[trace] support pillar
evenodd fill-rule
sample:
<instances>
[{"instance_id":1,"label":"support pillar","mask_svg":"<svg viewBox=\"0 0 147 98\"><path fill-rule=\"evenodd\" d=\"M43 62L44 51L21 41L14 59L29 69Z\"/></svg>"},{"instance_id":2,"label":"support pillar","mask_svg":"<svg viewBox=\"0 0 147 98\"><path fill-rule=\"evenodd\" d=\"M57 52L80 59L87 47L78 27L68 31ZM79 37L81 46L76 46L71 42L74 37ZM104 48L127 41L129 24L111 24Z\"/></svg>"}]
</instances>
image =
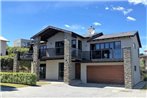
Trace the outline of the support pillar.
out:
<instances>
[{"instance_id":1,"label":"support pillar","mask_svg":"<svg viewBox=\"0 0 147 98\"><path fill-rule=\"evenodd\" d=\"M39 53L40 39L40 37L38 37L34 39L33 53L33 60L32 64L31 73L35 73L37 77L37 80L39 80L39 75L40 77L39 72L39 68L40 64Z\"/></svg>"},{"instance_id":2,"label":"support pillar","mask_svg":"<svg viewBox=\"0 0 147 98\"><path fill-rule=\"evenodd\" d=\"M68 84L71 84L72 74L72 70L71 57L71 48L72 50L71 45L71 34L69 33L64 33L64 82Z\"/></svg>"},{"instance_id":3,"label":"support pillar","mask_svg":"<svg viewBox=\"0 0 147 98\"><path fill-rule=\"evenodd\" d=\"M125 79L125 88L132 89L133 87L133 79L132 66L132 62L131 51L131 47L127 47L123 49L124 63L124 73L125 77L124 75Z\"/></svg>"},{"instance_id":4,"label":"support pillar","mask_svg":"<svg viewBox=\"0 0 147 98\"><path fill-rule=\"evenodd\" d=\"M13 59L13 72L19 72L19 59L18 61L19 56L19 52L15 51L14 53L15 55Z\"/></svg>"}]
</instances>

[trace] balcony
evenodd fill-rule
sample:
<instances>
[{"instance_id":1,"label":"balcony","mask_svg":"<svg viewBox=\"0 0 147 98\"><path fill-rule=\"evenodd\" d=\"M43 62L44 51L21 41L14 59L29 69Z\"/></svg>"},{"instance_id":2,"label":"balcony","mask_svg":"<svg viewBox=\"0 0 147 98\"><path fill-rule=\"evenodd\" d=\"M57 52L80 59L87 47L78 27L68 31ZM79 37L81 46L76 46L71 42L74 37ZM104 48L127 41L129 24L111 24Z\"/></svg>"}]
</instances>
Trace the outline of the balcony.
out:
<instances>
[{"instance_id":1,"label":"balcony","mask_svg":"<svg viewBox=\"0 0 147 98\"><path fill-rule=\"evenodd\" d=\"M122 55L122 50L120 49L106 49L100 50L88 51L84 51L74 48L73 47L71 52L72 54L72 60L80 60L84 62L85 61L121 61L123 60ZM45 49L40 49L39 52L39 57L41 60L54 59L64 59L64 48L49 48ZM28 60L32 60L33 58L33 54L31 53L27 53L23 54L20 54L20 59Z\"/></svg>"},{"instance_id":2,"label":"balcony","mask_svg":"<svg viewBox=\"0 0 147 98\"><path fill-rule=\"evenodd\" d=\"M60 58L64 58L64 48L46 48L48 49L44 49L40 50L40 54L39 52L40 55L40 58L43 59L49 59Z\"/></svg>"},{"instance_id":3,"label":"balcony","mask_svg":"<svg viewBox=\"0 0 147 98\"><path fill-rule=\"evenodd\" d=\"M122 54L122 50L120 49L103 49L99 50L87 51L82 51L82 60L85 61L122 61L123 59Z\"/></svg>"}]
</instances>

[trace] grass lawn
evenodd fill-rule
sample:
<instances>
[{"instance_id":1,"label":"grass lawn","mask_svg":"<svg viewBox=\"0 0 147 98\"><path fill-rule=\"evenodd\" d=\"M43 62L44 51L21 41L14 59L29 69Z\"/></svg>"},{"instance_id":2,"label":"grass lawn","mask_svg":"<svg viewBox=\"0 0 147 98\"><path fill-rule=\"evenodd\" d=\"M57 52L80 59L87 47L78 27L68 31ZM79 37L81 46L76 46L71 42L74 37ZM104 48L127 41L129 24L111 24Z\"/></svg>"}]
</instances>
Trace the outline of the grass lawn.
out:
<instances>
[{"instance_id":1,"label":"grass lawn","mask_svg":"<svg viewBox=\"0 0 147 98\"><path fill-rule=\"evenodd\" d=\"M29 86L30 85L19 84L7 83L0 83L0 86L7 86L11 87L20 88ZM38 81L36 85L36 86L40 86L48 84L51 84L49 82L45 81Z\"/></svg>"}]
</instances>

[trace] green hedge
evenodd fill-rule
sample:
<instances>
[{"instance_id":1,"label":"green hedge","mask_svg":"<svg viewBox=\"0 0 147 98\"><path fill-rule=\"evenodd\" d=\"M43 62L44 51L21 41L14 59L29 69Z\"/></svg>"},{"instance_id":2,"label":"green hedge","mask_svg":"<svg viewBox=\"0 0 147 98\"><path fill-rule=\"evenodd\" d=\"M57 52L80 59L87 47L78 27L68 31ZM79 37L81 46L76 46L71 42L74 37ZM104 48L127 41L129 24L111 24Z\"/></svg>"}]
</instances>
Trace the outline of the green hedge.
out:
<instances>
[{"instance_id":1,"label":"green hedge","mask_svg":"<svg viewBox=\"0 0 147 98\"><path fill-rule=\"evenodd\" d=\"M0 79L2 83L12 83L21 84L32 85L36 85L36 83L37 79L35 74L29 73L15 72L16 73L12 72L0 72Z\"/></svg>"}]
</instances>

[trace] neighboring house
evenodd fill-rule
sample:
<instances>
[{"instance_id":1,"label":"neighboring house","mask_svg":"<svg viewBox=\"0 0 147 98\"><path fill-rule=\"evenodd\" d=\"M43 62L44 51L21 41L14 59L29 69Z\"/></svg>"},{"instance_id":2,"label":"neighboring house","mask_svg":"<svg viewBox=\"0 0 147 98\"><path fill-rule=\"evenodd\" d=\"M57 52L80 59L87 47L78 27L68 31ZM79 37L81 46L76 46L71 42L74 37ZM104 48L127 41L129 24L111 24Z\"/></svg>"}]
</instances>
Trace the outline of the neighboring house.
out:
<instances>
[{"instance_id":1,"label":"neighboring house","mask_svg":"<svg viewBox=\"0 0 147 98\"><path fill-rule=\"evenodd\" d=\"M32 37L30 38L35 40L34 41L33 56L33 61L32 65L35 66L40 66L40 79L57 80L63 80L68 83L76 79L76 80L80 80L84 83L98 83L119 84L125 84L126 89L127 88L131 88L136 84L141 81L140 75L139 60L139 49L141 46L139 35L137 31L133 32L129 32L110 34L96 33L92 35L85 37L71 31L66 30L59 28L51 26L48 26L48 27L44 29ZM37 74L36 68L34 72L36 72Z\"/></svg>"},{"instance_id":2,"label":"neighboring house","mask_svg":"<svg viewBox=\"0 0 147 98\"><path fill-rule=\"evenodd\" d=\"M6 55L6 49L8 40L5 38L1 36L0 37L0 55L2 56Z\"/></svg>"},{"instance_id":3,"label":"neighboring house","mask_svg":"<svg viewBox=\"0 0 147 98\"><path fill-rule=\"evenodd\" d=\"M14 47L29 47L31 42L31 40L25 39L18 39L14 41L13 44Z\"/></svg>"},{"instance_id":4,"label":"neighboring house","mask_svg":"<svg viewBox=\"0 0 147 98\"><path fill-rule=\"evenodd\" d=\"M140 59L143 63L146 70L147 70L147 54L142 54L144 55L140 55Z\"/></svg>"}]
</instances>

